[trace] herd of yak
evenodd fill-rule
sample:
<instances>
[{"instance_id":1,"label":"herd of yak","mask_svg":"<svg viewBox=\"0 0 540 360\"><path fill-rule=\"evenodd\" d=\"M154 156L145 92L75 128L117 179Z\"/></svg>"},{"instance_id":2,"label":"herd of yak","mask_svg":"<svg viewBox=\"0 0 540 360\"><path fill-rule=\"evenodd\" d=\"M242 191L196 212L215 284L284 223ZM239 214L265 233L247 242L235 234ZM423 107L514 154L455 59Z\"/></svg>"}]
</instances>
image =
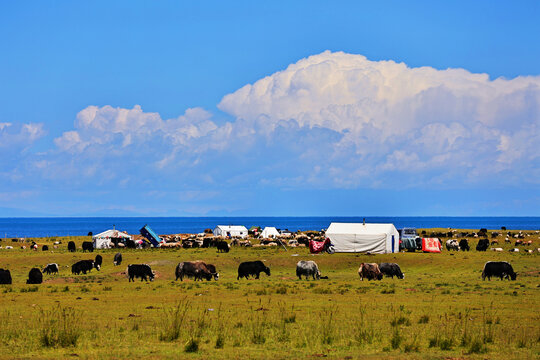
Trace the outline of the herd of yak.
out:
<instances>
[{"instance_id":1,"label":"herd of yak","mask_svg":"<svg viewBox=\"0 0 540 360\"><path fill-rule=\"evenodd\" d=\"M178 264L175 270L175 278L183 281L184 277L196 280L219 280L219 275L214 264L208 264L202 261L186 261ZM357 271L361 280L382 280L383 276L393 277L395 276L399 279L403 279L404 275L397 263L362 263ZM515 280L517 276L509 262L498 262L490 261L485 264L482 274L482 280L498 277L502 280L507 279ZM243 262L239 265L237 279L253 277L258 280L262 272L270 277L270 268L260 261ZM139 277L142 281L154 281L155 273L148 264L129 264L126 271L129 283ZM322 276L317 264L313 261L306 261L302 260L297 263L296 274L298 278L329 279ZM71 269L73 275L85 274L95 268L99 271L103 263L103 258L99 254L92 260L81 260L73 264ZM56 274L60 271L57 263L46 264L43 270L32 268L28 275L27 284L41 284L43 280L43 274ZM11 271L0 268L0 284L12 284ZM122 264L122 254L117 252L112 263L116 266Z\"/></svg>"}]
</instances>

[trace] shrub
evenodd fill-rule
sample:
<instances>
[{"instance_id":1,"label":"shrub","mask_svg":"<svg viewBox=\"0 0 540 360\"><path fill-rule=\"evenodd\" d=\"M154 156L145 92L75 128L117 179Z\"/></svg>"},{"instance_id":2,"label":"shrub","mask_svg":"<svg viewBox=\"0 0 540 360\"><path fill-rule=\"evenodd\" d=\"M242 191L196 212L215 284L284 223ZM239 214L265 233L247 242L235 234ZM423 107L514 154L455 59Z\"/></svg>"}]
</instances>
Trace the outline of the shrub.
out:
<instances>
[{"instance_id":1,"label":"shrub","mask_svg":"<svg viewBox=\"0 0 540 360\"><path fill-rule=\"evenodd\" d=\"M396 327L396 326L401 325L410 326L411 323L409 319L406 317L402 315L400 315L395 317L390 321L391 326Z\"/></svg>"},{"instance_id":2,"label":"shrub","mask_svg":"<svg viewBox=\"0 0 540 360\"><path fill-rule=\"evenodd\" d=\"M224 338L222 334L223 333L219 333L216 339L215 346L216 349L222 349L224 346Z\"/></svg>"},{"instance_id":3,"label":"shrub","mask_svg":"<svg viewBox=\"0 0 540 360\"><path fill-rule=\"evenodd\" d=\"M185 300L180 301L175 308L169 310L165 310L164 318L164 322L162 328L159 338L162 341L172 341L177 340L180 336L181 332L186 316L189 306L188 302L184 299Z\"/></svg>"},{"instance_id":4,"label":"shrub","mask_svg":"<svg viewBox=\"0 0 540 360\"><path fill-rule=\"evenodd\" d=\"M405 344L404 345L404 352L406 353L415 352L419 352L419 346L417 342L416 341L412 341L412 342Z\"/></svg>"},{"instance_id":5,"label":"shrub","mask_svg":"<svg viewBox=\"0 0 540 360\"><path fill-rule=\"evenodd\" d=\"M424 324L428 323L430 318L429 315L425 314L426 315L423 315L419 318L418 323L420 324Z\"/></svg>"},{"instance_id":6,"label":"shrub","mask_svg":"<svg viewBox=\"0 0 540 360\"><path fill-rule=\"evenodd\" d=\"M334 315L336 311L336 307L327 311L324 311L321 315L322 320L321 323L322 327L321 332L321 339L323 344L329 345L333 343L334 339L334 331L335 333L334 324Z\"/></svg>"},{"instance_id":7,"label":"shrub","mask_svg":"<svg viewBox=\"0 0 540 360\"><path fill-rule=\"evenodd\" d=\"M487 348L479 339L475 339L471 344L468 350L468 354L482 354L487 352Z\"/></svg>"},{"instance_id":8,"label":"shrub","mask_svg":"<svg viewBox=\"0 0 540 360\"><path fill-rule=\"evenodd\" d=\"M188 353L193 353L198 351L199 347L198 342L199 341L194 338L191 338L186 344L184 348L184 351Z\"/></svg>"},{"instance_id":9,"label":"shrub","mask_svg":"<svg viewBox=\"0 0 540 360\"><path fill-rule=\"evenodd\" d=\"M398 327L394 327L393 334L391 340L391 345L392 349L398 349L402 341L402 337L401 335Z\"/></svg>"},{"instance_id":10,"label":"shrub","mask_svg":"<svg viewBox=\"0 0 540 360\"><path fill-rule=\"evenodd\" d=\"M81 319L80 315L73 308L67 307L62 307L59 305L48 311L42 311L40 318L41 325L40 338L40 342L43 347L65 347L76 346L81 333L80 327Z\"/></svg>"},{"instance_id":11,"label":"shrub","mask_svg":"<svg viewBox=\"0 0 540 360\"><path fill-rule=\"evenodd\" d=\"M447 350L451 350L454 344L453 339L449 338L444 338L439 340L439 347L440 349L445 351Z\"/></svg>"}]
</instances>

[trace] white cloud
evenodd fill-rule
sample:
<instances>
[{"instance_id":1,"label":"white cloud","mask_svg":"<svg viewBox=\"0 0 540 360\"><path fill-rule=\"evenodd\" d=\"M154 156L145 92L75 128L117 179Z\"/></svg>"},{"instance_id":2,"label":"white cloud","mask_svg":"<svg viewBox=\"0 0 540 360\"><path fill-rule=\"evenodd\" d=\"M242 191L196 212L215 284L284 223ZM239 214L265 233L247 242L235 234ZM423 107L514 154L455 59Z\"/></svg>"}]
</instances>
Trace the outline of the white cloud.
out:
<instances>
[{"instance_id":1,"label":"white cloud","mask_svg":"<svg viewBox=\"0 0 540 360\"><path fill-rule=\"evenodd\" d=\"M277 72L224 97L218 107L256 128L262 122L270 131L283 121L294 120L301 126L326 128L344 135L335 144L333 152L318 160L332 167L335 184L351 181L357 184L384 176L376 171L401 170L436 170L446 173L467 172L470 180L473 172L479 177L526 168L532 160L538 162L537 148L540 120L540 77L534 76L490 80L487 74L474 74L462 69L439 70L429 67L411 68L402 63L390 61L370 61L363 56L326 51L291 64L285 70Z\"/></svg>"},{"instance_id":2,"label":"white cloud","mask_svg":"<svg viewBox=\"0 0 540 360\"><path fill-rule=\"evenodd\" d=\"M11 123L3 122L5 123L0 123L0 147L15 149L27 148L37 140L45 135L44 124L40 123L30 123L18 125L18 126Z\"/></svg>"},{"instance_id":3,"label":"white cloud","mask_svg":"<svg viewBox=\"0 0 540 360\"><path fill-rule=\"evenodd\" d=\"M100 175L101 182L118 179L114 173L101 174L100 169L115 167L125 171L122 180L126 187L130 177L157 170L187 183L217 186L252 184L267 186L341 188L399 186L424 186L430 184L453 184L463 182L501 181L510 183L539 182L538 150L540 111L540 76L490 80L486 74L474 74L462 69L437 70L429 67L411 68L404 64L391 61L371 61L362 56L327 51L307 58L224 97L218 107L236 119L218 126L212 119L212 114L202 108L193 108L176 118L164 120L158 113L145 112L138 104L131 109L89 106L78 113L74 129L53 140L59 150L34 163L45 164L50 176L80 177ZM521 179L515 174L525 170L533 176ZM153 182L143 175L137 181Z\"/></svg>"}]
</instances>

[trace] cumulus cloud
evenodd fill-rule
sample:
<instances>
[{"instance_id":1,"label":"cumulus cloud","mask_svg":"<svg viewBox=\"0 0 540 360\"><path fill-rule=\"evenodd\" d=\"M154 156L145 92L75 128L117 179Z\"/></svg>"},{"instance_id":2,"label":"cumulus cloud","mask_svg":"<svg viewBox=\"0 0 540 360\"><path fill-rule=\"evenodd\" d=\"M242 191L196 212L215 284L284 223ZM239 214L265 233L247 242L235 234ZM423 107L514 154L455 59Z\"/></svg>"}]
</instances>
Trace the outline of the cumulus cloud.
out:
<instances>
[{"instance_id":1,"label":"cumulus cloud","mask_svg":"<svg viewBox=\"0 0 540 360\"><path fill-rule=\"evenodd\" d=\"M225 96L217 107L254 127L262 123L267 132L271 132L284 121L294 121L306 129L325 128L343 135L334 145L332 151L319 160L332 170L334 183L366 184L384 178L383 172L396 171L413 173L422 170L432 177L466 178L472 181L498 174L533 168L538 173L539 152L535 150L539 139L540 105L540 77L529 76L512 79L499 78L492 81L487 74L474 74L462 69L439 70L429 67L410 68L406 64L389 61L370 61L365 56L327 52L311 56ZM507 180L515 181L515 175ZM529 177L527 181L539 181Z\"/></svg>"},{"instance_id":2,"label":"cumulus cloud","mask_svg":"<svg viewBox=\"0 0 540 360\"><path fill-rule=\"evenodd\" d=\"M0 123L0 148L15 148L17 149L26 148L33 144L34 142L45 135L44 125L41 123L29 123L17 125L8 122Z\"/></svg>"},{"instance_id":3,"label":"cumulus cloud","mask_svg":"<svg viewBox=\"0 0 540 360\"><path fill-rule=\"evenodd\" d=\"M286 68L224 96L218 108L235 119L218 125L210 112L200 108L188 109L183 115L170 119L162 119L159 113L147 112L137 105L130 109L90 106L77 113L74 128L55 139L56 149L33 164L52 177L99 177L99 181L118 180L118 172L123 173L121 186L129 186L130 176L152 183L147 174L156 170L162 176L170 176L197 189L202 183L213 187L253 185L295 188L308 186L324 188L333 187L340 188L402 186L419 186L476 182L538 183L540 176L538 151L540 111L540 76L490 79L487 74L474 74L462 69L439 70L429 67L410 68L406 64L389 61L371 61L363 56L329 51L297 61ZM103 168L119 170L103 173ZM517 175L526 170L528 177ZM1 132L10 125L0 125Z\"/></svg>"}]
</instances>

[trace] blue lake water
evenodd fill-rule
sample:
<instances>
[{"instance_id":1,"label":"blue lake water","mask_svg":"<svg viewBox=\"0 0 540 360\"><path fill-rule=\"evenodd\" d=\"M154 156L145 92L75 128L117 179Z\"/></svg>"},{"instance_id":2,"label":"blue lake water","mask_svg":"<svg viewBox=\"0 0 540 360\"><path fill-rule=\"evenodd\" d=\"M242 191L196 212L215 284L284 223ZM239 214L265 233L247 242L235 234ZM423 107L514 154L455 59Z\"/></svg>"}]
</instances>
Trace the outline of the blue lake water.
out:
<instances>
[{"instance_id":1,"label":"blue lake water","mask_svg":"<svg viewBox=\"0 0 540 360\"><path fill-rule=\"evenodd\" d=\"M363 217L84 217L80 218L70 217L55 217L53 218L0 218L0 237L31 237L54 236L85 235L89 232L98 233L113 227L131 234L138 234L141 227L147 224L156 232L160 234L183 233L198 233L207 228L213 228L217 225L243 225L249 228L255 224L262 227L273 226L279 229L300 230L317 230L326 229L331 222L362 222ZM392 223L398 228L406 227L427 228L449 228L478 229L482 228L493 229L499 229L504 225L507 229L540 230L540 217L366 217L366 222L373 223Z\"/></svg>"}]
</instances>

